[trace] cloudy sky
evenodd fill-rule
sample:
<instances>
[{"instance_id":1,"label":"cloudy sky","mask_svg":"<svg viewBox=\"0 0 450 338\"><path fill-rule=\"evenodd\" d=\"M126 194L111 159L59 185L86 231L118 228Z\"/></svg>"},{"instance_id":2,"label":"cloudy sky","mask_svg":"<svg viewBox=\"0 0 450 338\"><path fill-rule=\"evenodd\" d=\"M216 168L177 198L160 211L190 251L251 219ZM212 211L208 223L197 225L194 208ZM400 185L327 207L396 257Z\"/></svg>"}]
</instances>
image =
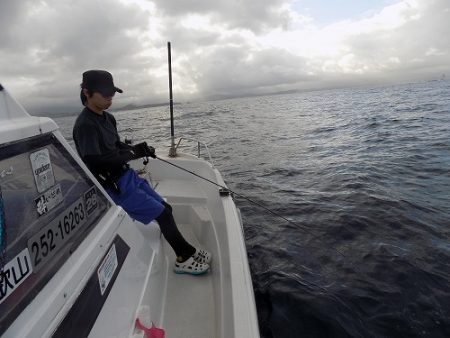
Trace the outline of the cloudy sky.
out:
<instances>
[{"instance_id":1,"label":"cloudy sky","mask_svg":"<svg viewBox=\"0 0 450 338\"><path fill-rule=\"evenodd\" d=\"M166 101L168 96L167 56L166 43L172 41L173 75L175 101L199 100L240 95L259 94L296 89L305 90L345 86L382 84L438 78L443 74L450 76L450 0L91 0L0 0L0 82L31 112L53 111L72 112L80 109L79 88L82 71L89 69L107 69L113 73L116 85L123 89L125 93L116 95L116 108L130 103L139 104Z\"/></svg>"}]
</instances>

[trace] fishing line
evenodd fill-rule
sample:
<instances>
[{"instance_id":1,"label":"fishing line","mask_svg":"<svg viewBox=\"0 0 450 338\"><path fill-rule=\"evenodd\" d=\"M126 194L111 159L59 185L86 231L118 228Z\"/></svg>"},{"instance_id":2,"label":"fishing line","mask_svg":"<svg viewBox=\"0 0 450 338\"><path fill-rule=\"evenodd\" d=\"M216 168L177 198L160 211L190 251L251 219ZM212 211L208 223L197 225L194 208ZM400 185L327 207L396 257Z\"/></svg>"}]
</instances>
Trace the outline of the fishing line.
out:
<instances>
[{"instance_id":1,"label":"fishing line","mask_svg":"<svg viewBox=\"0 0 450 338\"><path fill-rule=\"evenodd\" d=\"M294 222L290 220L278 213L268 208L262 204L234 191L207 178L201 176L197 174L196 173L186 169L166 160L156 157L159 160L177 168L184 171L189 173L210 183L216 186L221 188L225 192L229 192L236 196L240 197L260 207L273 215L278 217L291 224L302 229L303 230L301 225Z\"/></svg>"},{"instance_id":2,"label":"fishing line","mask_svg":"<svg viewBox=\"0 0 450 338\"><path fill-rule=\"evenodd\" d=\"M194 172L159 157L155 155L155 158L178 169L186 172L220 188L225 192L229 192L250 202L256 205L270 213L275 216L280 218L299 229L304 231L304 232L313 236L313 240L319 237L319 235L310 234L312 233L303 227L304 226L292 221L276 212L268 208L260 203L241 194L237 193L230 189L198 174ZM338 249L332 246L327 246L325 249L329 248L337 253L346 261L348 261L347 256ZM314 248L319 249L323 251L324 247L319 247L312 245L308 244L304 244L305 247ZM361 275L363 275L362 271L356 265L352 263L351 266ZM335 294L334 297L339 298ZM342 300L339 301L343 304ZM320 287L322 290L324 289Z\"/></svg>"},{"instance_id":3,"label":"fishing line","mask_svg":"<svg viewBox=\"0 0 450 338\"><path fill-rule=\"evenodd\" d=\"M159 157L155 155L155 158L180 170L184 171L193 175L214 185L222 189L223 192L229 192L233 194L250 202L251 203L256 205L275 216L280 218L299 229L304 231L306 233L312 235L308 230L304 229L304 226L292 221L280 214L268 208L259 202L253 200L224 186L217 183L194 172ZM336 248L331 248L334 250L345 259L347 258L343 253ZM314 240L320 236L312 234ZM307 244L306 246L315 247Z\"/></svg>"}]
</instances>

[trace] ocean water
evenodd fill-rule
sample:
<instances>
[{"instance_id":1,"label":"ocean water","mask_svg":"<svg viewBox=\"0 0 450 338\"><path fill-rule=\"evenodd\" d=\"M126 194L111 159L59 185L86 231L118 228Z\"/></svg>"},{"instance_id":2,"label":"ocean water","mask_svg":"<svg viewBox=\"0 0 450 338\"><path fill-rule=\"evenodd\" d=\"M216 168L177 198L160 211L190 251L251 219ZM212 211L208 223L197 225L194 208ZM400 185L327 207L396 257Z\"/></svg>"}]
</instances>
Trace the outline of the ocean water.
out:
<instances>
[{"instance_id":1,"label":"ocean water","mask_svg":"<svg viewBox=\"0 0 450 338\"><path fill-rule=\"evenodd\" d=\"M352 88L175 105L176 137L186 137L207 143L214 161L231 189L264 205L294 222L289 223L268 213L244 199L235 200L243 213L245 237L250 262L262 337L450 337L450 81L429 82L370 88ZM121 135L139 141L146 140L157 147L157 152L166 152L170 131L167 107L115 112ZM61 125L64 135L71 141L71 130L75 116L54 119ZM194 143L187 143L186 152L195 149Z\"/></svg>"}]
</instances>

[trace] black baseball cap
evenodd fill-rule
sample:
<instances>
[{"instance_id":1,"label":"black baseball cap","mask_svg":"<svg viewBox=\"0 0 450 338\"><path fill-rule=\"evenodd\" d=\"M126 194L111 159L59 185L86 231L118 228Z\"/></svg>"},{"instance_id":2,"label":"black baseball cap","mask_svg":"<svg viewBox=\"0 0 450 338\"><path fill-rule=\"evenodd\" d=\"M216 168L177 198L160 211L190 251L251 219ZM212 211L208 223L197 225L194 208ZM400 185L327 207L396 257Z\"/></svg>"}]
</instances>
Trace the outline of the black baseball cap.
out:
<instances>
[{"instance_id":1,"label":"black baseball cap","mask_svg":"<svg viewBox=\"0 0 450 338\"><path fill-rule=\"evenodd\" d=\"M113 96L116 92L123 93L122 89L114 86L112 74L104 70L88 70L83 73L83 77L81 86L83 89L87 89L96 92L98 92L104 96Z\"/></svg>"}]
</instances>

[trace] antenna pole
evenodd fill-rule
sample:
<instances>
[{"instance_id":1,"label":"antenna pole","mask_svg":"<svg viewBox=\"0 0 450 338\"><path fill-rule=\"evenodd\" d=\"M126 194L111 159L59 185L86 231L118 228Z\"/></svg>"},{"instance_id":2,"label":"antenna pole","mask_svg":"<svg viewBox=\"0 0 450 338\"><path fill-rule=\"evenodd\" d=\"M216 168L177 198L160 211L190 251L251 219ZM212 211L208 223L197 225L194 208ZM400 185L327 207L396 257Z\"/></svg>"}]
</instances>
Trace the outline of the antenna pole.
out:
<instances>
[{"instance_id":1,"label":"antenna pole","mask_svg":"<svg viewBox=\"0 0 450 338\"><path fill-rule=\"evenodd\" d=\"M172 77L171 56L171 43L167 41L168 57L169 81L169 96L170 112L171 134L171 146L169 152L169 157L176 157L176 151L175 142L174 129L173 108L173 103L172 82Z\"/></svg>"}]
</instances>

